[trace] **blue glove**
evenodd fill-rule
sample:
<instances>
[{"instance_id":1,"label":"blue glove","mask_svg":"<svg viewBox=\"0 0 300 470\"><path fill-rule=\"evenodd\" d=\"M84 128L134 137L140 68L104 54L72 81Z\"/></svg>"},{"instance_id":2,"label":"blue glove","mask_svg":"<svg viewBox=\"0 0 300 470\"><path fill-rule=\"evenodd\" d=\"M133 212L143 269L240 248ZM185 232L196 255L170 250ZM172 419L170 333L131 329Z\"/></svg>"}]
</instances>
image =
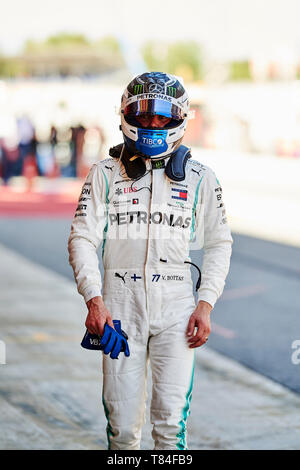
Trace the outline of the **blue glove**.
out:
<instances>
[{"instance_id":1,"label":"blue glove","mask_svg":"<svg viewBox=\"0 0 300 470\"><path fill-rule=\"evenodd\" d=\"M125 356L129 358L130 354L129 347L127 342L128 338L127 334L121 329L121 320L113 320L114 325L115 329L106 324L105 325L104 333L102 337L101 336L89 333L87 329L81 344L83 348L94 350L103 350L104 354L110 354L111 359L117 359L120 352L124 352Z\"/></svg>"},{"instance_id":2,"label":"blue glove","mask_svg":"<svg viewBox=\"0 0 300 470\"><path fill-rule=\"evenodd\" d=\"M128 357L130 356L129 346L127 341L128 337L121 329L121 323L118 319L113 321L115 328L115 330L107 324L105 326L104 333L100 341L101 346L104 348L103 351L106 355L110 353L110 357L113 359L117 359L121 351L124 351L125 356Z\"/></svg>"}]
</instances>

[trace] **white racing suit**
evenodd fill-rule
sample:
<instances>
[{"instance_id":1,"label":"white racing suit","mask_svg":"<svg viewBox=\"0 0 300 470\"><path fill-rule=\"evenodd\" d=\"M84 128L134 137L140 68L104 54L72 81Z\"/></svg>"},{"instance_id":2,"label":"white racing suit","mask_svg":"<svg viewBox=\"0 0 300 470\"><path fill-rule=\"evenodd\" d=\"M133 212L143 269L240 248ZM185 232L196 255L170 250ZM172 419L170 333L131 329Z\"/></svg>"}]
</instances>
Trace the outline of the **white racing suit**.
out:
<instances>
[{"instance_id":1,"label":"white racing suit","mask_svg":"<svg viewBox=\"0 0 300 470\"><path fill-rule=\"evenodd\" d=\"M172 181L167 177L163 168L152 169L151 159L146 160L146 175L134 180L128 178L122 163L117 159L110 158L99 162L92 167L83 187L72 226L69 241L69 253L79 293L83 295L86 302L96 296L100 296L103 287L103 301L114 319L119 319L129 338L130 357L126 358L122 352L117 361L103 355L103 402L107 423L108 449L139 449L145 410L147 365L150 360L153 381L151 408L152 435L155 443L155 449L186 449L186 424L192 392L194 365L194 350L188 347L186 332L188 321L195 307L190 269L189 246L197 235L199 245L204 247L201 287L198 292L198 300L205 300L213 306L222 292L229 267L232 240L222 201L222 189L212 170L196 161L187 160L185 180L179 183ZM104 272L103 286L98 266L97 248L101 243Z\"/></svg>"}]
</instances>

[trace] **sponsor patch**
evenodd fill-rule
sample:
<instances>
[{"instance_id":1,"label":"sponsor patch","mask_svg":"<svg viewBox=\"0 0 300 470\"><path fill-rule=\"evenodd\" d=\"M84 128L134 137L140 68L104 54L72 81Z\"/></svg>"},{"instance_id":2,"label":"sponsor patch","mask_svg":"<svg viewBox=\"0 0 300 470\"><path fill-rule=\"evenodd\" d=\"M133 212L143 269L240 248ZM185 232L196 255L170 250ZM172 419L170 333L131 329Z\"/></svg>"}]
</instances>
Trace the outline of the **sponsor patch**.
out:
<instances>
[{"instance_id":1,"label":"sponsor patch","mask_svg":"<svg viewBox=\"0 0 300 470\"><path fill-rule=\"evenodd\" d=\"M122 275L119 273L115 272L115 277L120 278L124 283L125 285L125 277L127 273L126 271L124 275Z\"/></svg>"},{"instance_id":2,"label":"sponsor patch","mask_svg":"<svg viewBox=\"0 0 300 470\"><path fill-rule=\"evenodd\" d=\"M138 191L136 187L126 187L128 188L123 188L123 191L121 188L117 188L115 192L116 195L126 194Z\"/></svg>"},{"instance_id":3,"label":"sponsor patch","mask_svg":"<svg viewBox=\"0 0 300 470\"><path fill-rule=\"evenodd\" d=\"M168 281L182 281L184 280L184 276L177 275L173 274L169 275L153 274L152 275L152 282L158 282L159 280Z\"/></svg>"},{"instance_id":4,"label":"sponsor patch","mask_svg":"<svg viewBox=\"0 0 300 470\"><path fill-rule=\"evenodd\" d=\"M182 211L191 210L191 207L186 206L182 203L184 202L177 201L175 202L174 200L174 204L168 203L167 202L167 206L175 208Z\"/></svg>"},{"instance_id":5,"label":"sponsor patch","mask_svg":"<svg viewBox=\"0 0 300 470\"><path fill-rule=\"evenodd\" d=\"M136 210L137 211L119 212L121 213L114 212L108 214L109 220L111 225L125 225L134 223L141 224L159 224L186 229L190 226L191 222L191 217L185 217L182 215L171 214L167 214L160 212L148 213L144 211L140 211Z\"/></svg>"},{"instance_id":6,"label":"sponsor patch","mask_svg":"<svg viewBox=\"0 0 300 470\"><path fill-rule=\"evenodd\" d=\"M150 162L152 163L152 168L153 170L157 169L161 169L165 168L165 161L163 158L162 160L158 160Z\"/></svg>"},{"instance_id":7,"label":"sponsor patch","mask_svg":"<svg viewBox=\"0 0 300 470\"><path fill-rule=\"evenodd\" d=\"M172 190L172 199L182 200L187 201L187 192L189 191L177 188L171 188Z\"/></svg>"},{"instance_id":8,"label":"sponsor patch","mask_svg":"<svg viewBox=\"0 0 300 470\"><path fill-rule=\"evenodd\" d=\"M128 205L130 202L130 200L122 200L118 201L114 201L112 202L113 206L117 206Z\"/></svg>"},{"instance_id":9,"label":"sponsor patch","mask_svg":"<svg viewBox=\"0 0 300 470\"><path fill-rule=\"evenodd\" d=\"M184 184L177 182L170 181L170 185L174 185L185 188L188 188L188 185L186 184Z\"/></svg>"}]
</instances>

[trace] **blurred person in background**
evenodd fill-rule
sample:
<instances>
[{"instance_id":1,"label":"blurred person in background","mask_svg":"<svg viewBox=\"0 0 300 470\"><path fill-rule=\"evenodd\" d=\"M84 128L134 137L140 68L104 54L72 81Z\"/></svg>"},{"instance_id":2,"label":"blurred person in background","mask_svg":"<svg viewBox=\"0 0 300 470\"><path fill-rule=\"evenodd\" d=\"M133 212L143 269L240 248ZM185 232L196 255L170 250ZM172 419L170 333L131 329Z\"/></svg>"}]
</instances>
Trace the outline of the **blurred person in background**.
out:
<instances>
[{"instance_id":1,"label":"blurred person in background","mask_svg":"<svg viewBox=\"0 0 300 470\"><path fill-rule=\"evenodd\" d=\"M30 156L30 160L32 160L32 156L34 156L36 151L36 147L35 130L33 125L31 121L27 115L21 115L17 120L17 124L19 143L19 152L20 156L19 161L19 167L16 175L20 175L23 171L24 167L24 163L27 156Z\"/></svg>"},{"instance_id":2,"label":"blurred person in background","mask_svg":"<svg viewBox=\"0 0 300 470\"><path fill-rule=\"evenodd\" d=\"M118 360L112 360L116 343L108 341L103 358L103 403L107 421L108 449L139 449L145 413L147 367L150 360L152 372L152 388L151 419L155 449L187 449L186 425L193 384L195 348L205 344L210 333L210 313L223 290L229 267L232 240L225 213L220 184L212 170L191 158L190 150L181 144L186 129L189 110L189 98L183 86L176 77L161 72L150 72L135 77L125 89L121 102L121 128L125 142L110 150L111 157L93 165L83 187L71 229L68 246L70 258L79 293L84 297L88 310L86 325L89 332L103 337L107 326L114 328L113 320L120 320L129 338L130 358L121 353ZM195 305L190 269L189 247L196 237L204 248L203 265L197 283L198 301ZM102 281L98 266L97 248L101 243L104 269L103 294L101 293Z\"/></svg>"},{"instance_id":3,"label":"blurred person in background","mask_svg":"<svg viewBox=\"0 0 300 470\"><path fill-rule=\"evenodd\" d=\"M30 150L25 157L23 163L22 175L26 178L27 186L27 191L31 191L33 187L34 179L39 173L37 161L37 156L36 152L37 144L36 138L34 133L34 136L31 142L31 146Z\"/></svg>"},{"instance_id":4,"label":"blurred person in background","mask_svg":"<svg viewBox=\"0 0 300 470\"><path fill-rule=\"evenodd\" d=\"M2 177L5 185L9 183L9 179L21 173L20 155L19 142L18 131L16 121L14 115L5 115L5 117L1 123L1 131L2 135L0 141L2 157L1 161L2 173Z\"/></svg>"},{"instance_id":5,"label":"blurred person in background","mask_svg":"<svg viewBox=\"0 0 300 470\"><path fill-rule=\"evenodd\" d=\"M76 156L74 152L73 132L72 128L65 125L56 128L54 148L54 151L56 162L60 170L60 175L63 177L76 177Z\"/></svg>"},{"instance_id":6,"label":"blurred person in background","mask_svg":"<svg viewBox=\"0 0 300 470\"><path fill-rule=\"evenodd\" d=\"M37 139L36 148L36 156L39 173L42 176L50 177L55 175L55 161L53 149L50 139L51 139L51 131L52 129L48 123L43 123L39 126L37 126L36 133L36 141Z\"/></svg>"},{"instance_id":7,"label":"blurred person in background","mask_svg":"<svg viewBox=\"0 0 300 470\"><path fill-rule=\"evenodd\" d=\"M78 176L86 177L90 168L92 164L103 158L102 154L102 150L105 143L105 138L102 129L98 126L93 126L88 129L85 129L82 139L78 139L79 142L81 142L81 148L78 144L78 150L80 149L81 152L78 151L77 157L77 166Z\"/></svg>"},{"instance_id":8,"label":"blurred person in background","mask_svg":"<svg viewBox=\"0 0 300 470\"><path fill-rule=\"evenodd\" d=\"M19 161L20 157L20 151L19 153L18 143L16 139L2 138L0 142L1 146L1 156L2 154L1 163L1 172L3 180L5 185L7 185L10 178L17 175L20 167Z\"/></svg>"}]
</instances>

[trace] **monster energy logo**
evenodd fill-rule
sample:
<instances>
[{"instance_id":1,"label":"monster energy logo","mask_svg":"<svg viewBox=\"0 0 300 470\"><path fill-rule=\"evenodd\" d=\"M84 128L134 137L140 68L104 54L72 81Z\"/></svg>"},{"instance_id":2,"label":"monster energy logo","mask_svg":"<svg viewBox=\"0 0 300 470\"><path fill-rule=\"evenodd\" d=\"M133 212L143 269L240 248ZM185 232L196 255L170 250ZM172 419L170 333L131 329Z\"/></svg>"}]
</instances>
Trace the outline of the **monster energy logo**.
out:
<instances>
[{"instance_id":1,"label":"monster energy logo","mask_svg":"<svg viewBox=\"0 0 300 470\"><path fill-rule=\"evenodd\" d=\"M157 161L152 161L152 169L160 169L165 168L165 161L163 160L159 160Z\"/></svg>"},{"instance_id":2,"label":"monster energy logo","mask_svg":"<svg viewBox=\"0 0 300 470\"><path fill-rule=\"evenodd\" d=\"M168 86L168 89L169 95L176 98L176 89L177 88L173 87Z\"/></svg>"},{"instance_id":3,"label":"monster energy logo","mask_svg":"<svg viewBox=\"0 0 300 470\"><path fill-rule=\"evenodd\" d=\"M141 84L137 84L139 85L135 85L134 88L134 94L137 95L142 93L143 91L143 85Z\"/></svg>"}]
</instances>

